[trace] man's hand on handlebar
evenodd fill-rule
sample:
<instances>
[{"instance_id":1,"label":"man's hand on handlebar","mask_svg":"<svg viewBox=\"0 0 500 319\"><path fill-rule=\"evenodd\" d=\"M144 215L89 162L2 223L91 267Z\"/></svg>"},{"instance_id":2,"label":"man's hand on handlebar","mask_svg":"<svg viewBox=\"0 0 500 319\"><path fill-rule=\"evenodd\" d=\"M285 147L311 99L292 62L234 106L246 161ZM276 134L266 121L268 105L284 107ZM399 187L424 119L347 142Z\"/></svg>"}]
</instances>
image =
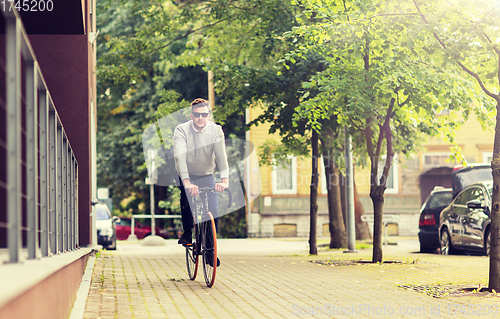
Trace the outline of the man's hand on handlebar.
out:
<instances>
[{"instance_id":1,"label":"man's hand on handlebar","mask_svg":"<svg viewBox=\"0 0 500 319\"><path fill-rule=\"evenodd\" d=\"M229 183L229 179L225 178L222 178L222 182L220 183L216 183L215 186L215 190L219 192L223 192L227 187L228 189Z\"/></svg>"},{"instance_id":2,"label":"man's hand on handlebar","mask_svg":"<svg viewBox=\"0 0 500 319\"><path fill-rule=\"evenodd\" d=\"M197 196L199 193L198 186L191 183L189 179L184 179L183 182L185 190L188 191L191 196Z\"/></svg>"}]
</instances>

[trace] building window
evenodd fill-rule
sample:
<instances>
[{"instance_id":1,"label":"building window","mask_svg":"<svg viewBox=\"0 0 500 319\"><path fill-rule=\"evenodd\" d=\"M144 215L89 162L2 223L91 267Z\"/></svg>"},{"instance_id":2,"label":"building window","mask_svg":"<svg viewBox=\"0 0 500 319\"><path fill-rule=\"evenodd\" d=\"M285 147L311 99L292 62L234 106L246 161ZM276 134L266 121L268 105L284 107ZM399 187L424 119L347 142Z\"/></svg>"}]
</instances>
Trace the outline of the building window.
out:
<instances>
[{"instance_id":1,"label":"building window","mask_svg":"<svg viewBox=\"0 0 500 319\"><path fill-rule=\"evenodd\" d=\"M285 160L281 162L276 164L273 168L272 175L272 182L273 194L297 194L297 167L296 158L292 156L288 156Z\"/></svg>"},{"instance_id":2,"label":"building window","mask_svg":"<svg viewBox=\"0 0 500 319\"><path fill-rule=\"evenodd\" d=\"M450 153L429 153L423 155L423 166L427 168L432 167L451 166L455 165L451 162L447 162L448 158L449 160Z\"/></svg>"},{"instance_id":3,"label":"building window","mask_svg":"<svg viewBox=\"0 0 500 319\"><path fill-rule=\"evenodd\" d=\"M491 164L491 163L493 156L493 152L483 152L483 163L490 164Z\"/></svg>"},{"instance_id":4,"label":"building window","mask_svg":"<svg viewBox=\"0 0 500 319\"><path fill-rule=\"evenodd\" d=\"M324 161L324 158L321 156L318 161L319 173L320 174L319 178L320 184L318 190L319 194L328 194L328 184L326 176ZM330 165L334 165L334 161L330 161ZM340 183L340 180L337 179L337 183ZM337 178L341 178L338 175Z\"/></svg>"},{"instance_id":5,"label":"building window","mask_svg":"<svg viewBox=\"0 0 500 319\"><path fill-rule=\"evenodd\" d=\"M388 174L385 193L394 194L398 193L399 191L399 173L398 175L399 169L397 153L393 158L392 164ZM382 175L384 166L385 164L385 157L381 157L383 158L379 161L378 170L378 180L380 183L380 179Z\"/></svg>"}]
</instances>

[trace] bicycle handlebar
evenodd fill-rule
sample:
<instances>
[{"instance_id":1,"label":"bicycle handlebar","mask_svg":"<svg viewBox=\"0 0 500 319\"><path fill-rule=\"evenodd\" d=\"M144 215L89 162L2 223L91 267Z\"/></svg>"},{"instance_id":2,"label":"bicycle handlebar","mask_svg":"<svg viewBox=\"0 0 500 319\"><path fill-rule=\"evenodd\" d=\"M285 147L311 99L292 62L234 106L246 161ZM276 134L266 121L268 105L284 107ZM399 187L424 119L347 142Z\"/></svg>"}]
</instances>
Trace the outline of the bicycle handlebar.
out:
<instances>
[{"instance_id":1,"label":"bicycle handlebar","mask_svg":"<svg viewBox=\"0 0 500 319\"><path fill-rule=\"evenodd\" d=\"M230 189L229 188L225 188L224 191L228 193L228 199L229 197L227 208L231 208L232 204L232 193ZM215 188L213 187L199 187L198 189L200 192L205 191L215 190Z\"/></svg>"},{"instance_id":2,"label":"bicycle handlebar","mask_svg":"<svg viewBox=\"0 0 500 319\"><path fill-rule=\"evenodd\" d=\"M228 194L229 200L228 198L228 203L227 208L231 208L232 204L232 193L230 189L228 188L227 188L223 191L226 191Z\"/></svg>"}]
</instances>

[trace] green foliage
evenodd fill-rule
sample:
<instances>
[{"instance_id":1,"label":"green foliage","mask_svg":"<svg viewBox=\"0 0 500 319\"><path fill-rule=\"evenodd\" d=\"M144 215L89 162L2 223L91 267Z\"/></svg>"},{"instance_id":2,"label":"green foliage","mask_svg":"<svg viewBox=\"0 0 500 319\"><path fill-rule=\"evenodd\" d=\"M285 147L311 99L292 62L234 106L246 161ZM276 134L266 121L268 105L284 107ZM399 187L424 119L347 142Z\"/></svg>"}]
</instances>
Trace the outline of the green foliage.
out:
<instances>
[{"instance_id":1,"label":"green foliage","mask_svg":"<svg viewBox=\"0 0 500 319\"><path fill-rule=\"evenodd\" d=\"M99 184L110 188L114 203L125 213L143 213L149 210L149 193L144 182L146 167L142 153L141 134L146 127L163 116L189 105L189 101L198 97L208 97L206 69L222 69L234 64L256 69L274 64L278 57L276 48L282 45L278 35L289 29L295 18L289 2L276 0L248 0L233 2L219 1L179 2L139 0L127 1L110 0L98 2L98 64L97 68L98 86L98 168ZM224 126L225 134L235 133L240 138L244 137L243 108L231 107L236 105L224 105L225 92L219 92L222 101L216 100L216 120ZM175 205L175 193L169 188L160 205L172 211Z\"/></svg>"},{"instance_id":2,"label":"green foliage","mask_svg":"<svg viewBox=\"0 0 500 319\"><path fill-rule=\"evenodd\" d=\"M229 214L224 215L219 218L219 236L223 238L247 238L247 229L245 212L245 208L243 207Z\"/></svg>"},{"instance_id":3,"label":"green foliage","mask_svg":"<svg viewBox=\"0 0 500 319\"><path fill-rule=\"evenodd\" d=\"M322 121L336 115L339 125L348 125L355 131L364 133L369 139L365 141L373 161L380 157L382 149L381 139L391 133L393 152L407 154L415 150L415 145L423 135L437 135L444 131L449 140L453 142L452 129L456 122L450 116L438 117L434 114L444 110L461 110L466 120L478 99L471 92L472 82L460 76L455 69L449 70L445 57L434 51L435 39L430 35L422 35L420 18L412 11L411 2L391 1L342 3L334 2L315 2L307 5L308 15L315 14L316 23L295 28L284 35L291 40L302 39L285 57L285 64L290 67L312 52L322 55L325 59L327 68L303 83L304 92L301 103L296 110L295 121L307 119L316 130L321 130ZM313 89L318 92L313 97L309 92Z\"/></svg>"},{"instance_id":4,"label":"green foliage","mask_svg":"<svg viewBox=\"0 0 500 319\"><path fill-rule=\"evenodd\" d=\"M460 51L450 49L446 52L437 51L435 34L423 31L430 25L423 22L421 16L414 8L414 1L313 1L295 4L305 9L298 20L304 23L283 35L295 45L285 56L283 63L287 71L313 54L323 57L325 67L303 82L300 103L295 109L294 127L306 120L312 129L322 133L324 121L335 119L337 126L348 126L356 142L363 141L371 163L370 194L373 201L375 218L379 221L373 232L377 239L373 248L373 262L382 262L381 235L382 231L381 222L387 177L395 154L411 154L424 136L435 136L442 133L450 143L454 143L453 130L459 123L453 116L455 112L460 112L465 121L480 101L473 92L474 83L467 78L462 77L457 68L450 67L450 61L463 58ZM384 158L385 165L380 173L378 163ZM450 112L451 116L436 116L443 111ZM486 116L481 116L482 120L486 122ZM476 112L485 111L479 107Z\"/></svg>"},{"instance_id":5,"label":"green foliage","mask_svg":"<svg viewBox=\"0 0 500 319\"><path fill-rule=\"evenodd\" d=\"M177 70L174 65L163 60L160 52L155 52L147 39L142 37L147 20L141 12L141 2L100 1L97 5L97 24L100 31L98 39L97 92L97 112L98 126L97 130L98 184L109 188L115 207L119 207L122 214L141 213L149 212L149 188L144 182L147 172L143 154L142 133L147 126L168 112L190 105L185 99L194 99L200 94L207 94L207 82L205 72L199 67L187 67ZM169 189L165 199L169 202ZM186 86L186 81L192 85Z\"/></svg>"},{"instance_id":6,"label":"green foliage","mask_svg":"<svg viewBox=\"0 0 500 319\"><path fill-rule=\"evenodd\" d=\"M162 208L168 211L168 214L173 215L179 215L181 214L180 203L180 190L178 187L172 186L167 186L168 191L167 191L170 195L168 199L164 200L160 200L158 203L158 207Z\"/></svg>"},{"instance_id":7,"label":"green foliage","mask_svg":"<svg viewBox=\"0 0 500 319\"><path fill-rule=\"evenodd\" d=\"M226 134L235 133L242 139L244 110L250 106L263 108L263 114L247 126L271 123L270 133L279 133L282 143L267 142L260 151L262 163L271 164L272 154L278 159L290 153L299 155L308 154L308 139L312 128L320 133L324 148L341 154L343 145L341 129L346 124L353 137L357 159L370 154L373 161L385 153L412 154L424 136L440 134L455 145L453 132L462 124L457 112L466 120L473 111L485 127L489 126L494 115L490 95L478 96L474 91L498 92L498 66L495 62L499 10L486 1L450 3L446 1L298 1L294 0L172 1L147 0L117 1L98 1L98 95L98 158L99 184L110 186L115 205L127 198L124 211L145 212L149 202L147 188L143 181L146 174L141 142L142 129L161 117L185 106L194 98L207 96L207 70L213 70L217 97L216 120L223 124ZM169 190L161 205L174 210L175 195ZM457 61L476 73L480 79L463 77ZM436 116L447 111L450 115Z\"/></svg>"},{"instance_id":8,"label":"green foliage","mask_svg":"<svg viewBox=\"0 0 500 319\"><path fill-rule=\"evenodd\" d=\"M442 63L452 69L459 69L462 74L474 81L474 93L482 91L486 94L481 95L480 107L475 109L481 124L485 127L491 124L491 119L495 115L492 107L498 98L499 85L499 67L498 62L500 53L498 28L500 27L500 6L494 1L485 0L463 1L456 3L451 3L447 1L441 0L423 3L419 1L413 2L413 10L418 12L421 23L421 33L427 34L434 37L434 44L431 49L434 54L438 53L442 57Z\"/></svg>"}]
</instances>

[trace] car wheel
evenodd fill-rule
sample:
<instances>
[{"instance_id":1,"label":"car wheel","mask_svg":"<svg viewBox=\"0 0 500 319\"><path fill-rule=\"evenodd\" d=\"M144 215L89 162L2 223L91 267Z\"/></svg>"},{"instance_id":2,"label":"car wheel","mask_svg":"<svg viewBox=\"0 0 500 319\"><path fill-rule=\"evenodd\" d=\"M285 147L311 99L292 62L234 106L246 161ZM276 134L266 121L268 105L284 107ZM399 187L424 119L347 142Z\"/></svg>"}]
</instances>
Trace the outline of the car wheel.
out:
<instances>
[{"instance_id":1,"label":"car wheel","mask_svg":"<svg viewBox=\"0 0 500 319\"><path fill-rule=\"evenodd\" d=\"M420 243L420 252L423 253L432 253L434 250L431 246Z\"/></svg>"},{"instance_id":2,"label":"car wheel","mask_svg":"<svg viewBox=\"0 0 500 319\"><path fill-rule=\"evenodd\" d=\"M116 250L116 243L117 245L116 240L116 238L113 238L112 240L112 244L106 248L109 250Z\"/></svg>"},{"instance_id":3,"label":"car wheel","mask_svg":"<svg viewBox=\"0 0 500 319\"><path fill-rule=\"evenodd\" d=\"M452 253L453 251L453 249L450 236L448 231L446 228L441 231L440 242L440 253L443 255L448 255Z\"/></svg>"},{"instance_id":4,"label":"car wheel","mask_svg":"<svg viewBox=\"0 0 500 319\"><path fill-rule=\"evenodd\" d=\"M484 242L484 252L486 256L488 256L490 255L491 241L491 234L490 230L488 230L485 237L486 237L485 241Z\"/></svg>"}]
</instances>

